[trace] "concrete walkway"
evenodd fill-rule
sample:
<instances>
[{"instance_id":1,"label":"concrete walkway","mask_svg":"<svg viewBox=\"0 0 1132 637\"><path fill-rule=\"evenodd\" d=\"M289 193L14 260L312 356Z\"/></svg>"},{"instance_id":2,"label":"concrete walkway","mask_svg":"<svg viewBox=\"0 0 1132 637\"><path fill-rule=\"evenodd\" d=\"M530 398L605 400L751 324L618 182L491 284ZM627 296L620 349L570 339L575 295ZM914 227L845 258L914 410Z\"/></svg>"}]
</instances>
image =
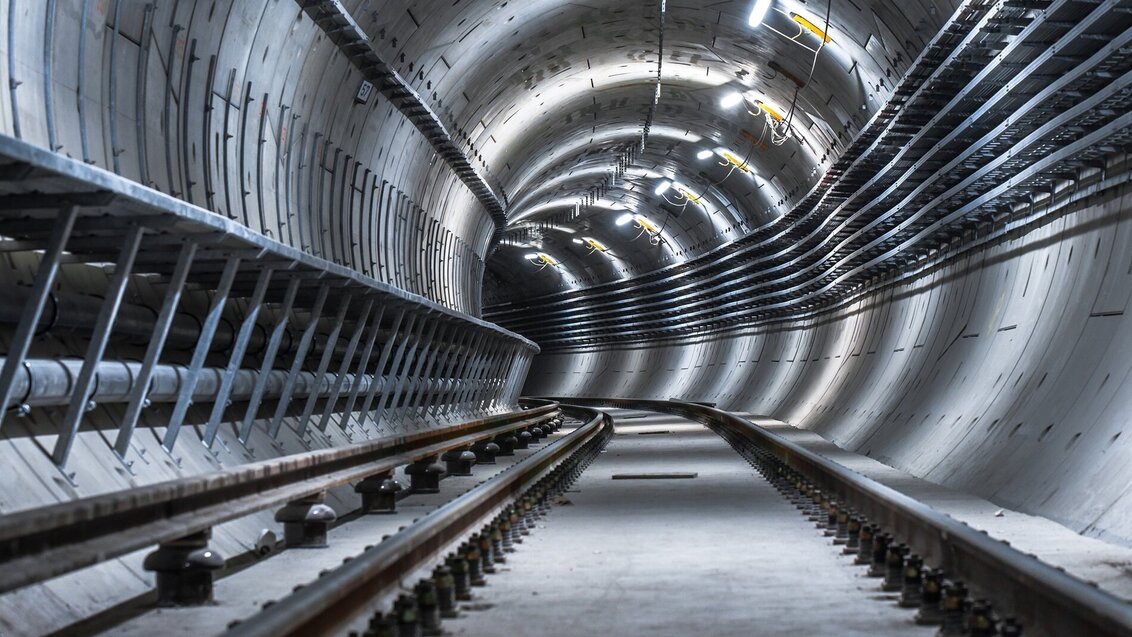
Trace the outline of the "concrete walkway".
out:
<instances>
[{"instance_id":1,"label":"concrete walkway","mask_svg":"<svg viewBox=\"0 0 1132 637\"><path fill-rule=\"evenodd\" d=\"M821 533L747 465L722 439L700 425L669 416L617 411L617 435L566 496L570 503L556 506L485 588L476 589L477 599L461 619L446 622L446 629L458 635L639 635L685 637L699 635L933 635L933 629L914 626L911 611L897 608L891 596L878 592L878 580L868 578ZM614 474L652 474L661 473L697 473L693 479L612 479Z\"/></svg>"},{"instance_id":2,"label":"concrete walkway","mask_svg":"<svg viewBox=\"0 0 1132 637\"><path fill-rule=\"evenodd\" d=\"M964 493L918 478L868 457L842 449L813 432L791 426L780 421L750 414L737 414L782 437L845 467L892 488L995 538L1007 541L1019 552L1031 554L1049 564L1063 569L1073 576L1096 585L1128 603L1132 603L1132 548L1081 535L1053 520L1008 509L975 495Z\"/></svg>"}]
</instances>

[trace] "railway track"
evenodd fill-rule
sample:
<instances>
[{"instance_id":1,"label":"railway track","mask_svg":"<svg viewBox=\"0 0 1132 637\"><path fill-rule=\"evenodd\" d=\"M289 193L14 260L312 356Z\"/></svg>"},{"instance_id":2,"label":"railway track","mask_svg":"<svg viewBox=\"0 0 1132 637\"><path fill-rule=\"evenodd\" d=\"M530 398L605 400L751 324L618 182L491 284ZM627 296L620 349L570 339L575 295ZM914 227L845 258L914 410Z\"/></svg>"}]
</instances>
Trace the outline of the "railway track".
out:
<instances>
[{"instance_id":1,"label":"railway track","mask_svg":"<svg viewBox=\"0 0 1132 637\"><path fill-rule=\"evenodd\" d=\"M316 552L251 565L231 578L227 591L263 587L253 607L228 600L229 593L217 594L218 608L183 596L206 569L163 574L158 583L158 600L192 607L138 612L129 621L88 625L68 634L148 634L174 620L184 632L234 636L493 634L545 606L524 589L554 580L563 590L583 598L595 591L619 590L618 579L641 568L632 555L671 566L673 573L633 586L633 594L652 594L662 611L670 601L664 581L689 591L675 597L713 594L713 582L689 570L704 564L745 588L771 578L745 566L745 560L757 565L798 538L745 535L759 515L775 518L773 529L796 528L780 520L783 510L796 509L804 526L817 527L809 543L835 544L842 558L791 567L803 572L826 573L822 584L798 583L799 589L828 592L837 585L849 603L874 604L861 591L880 590L879 634L939 635L1132 635L1132 605L903 494L858 474L750 421L706 406L655 400L577 400L578 403L667 414L700 424L718 435L707 434L717 458L728 443L741 458L724 452L730 473L713 475L709 464L701 485L687 479L682 491L664 482L698 477L697 473L653 470L675 461L689 464L704 460L704 437L680 440L674 435L666 445L635 448L618 442L616 457L604 456L600 476L583 475L574 525L562 527L553 539L510 554L537 523L553 532L572 518L541 520L614 436L614 417L592 408L536 402L526 412L478 421L445 433L377 444L361 466L387 486L391 467L420 467L410 471L414 497L396 504L386 488L384 504L377 505L377 490L365 506L396 508L441 491L407 517L387 518L384 526L365 526L363 515L336 528L332 545L356 526L355 543L310 565ZM315 482L323 489L357 480L360 469L344 466L351 454L291 462L306 481L256 467L273 488L240 486L244 473L230 471L228 490L218 476L0 518L1 582L7 591L95 560L94 550L122 554L146 543L161 545L155 555L202 547L185 542L218 521L217 506L241 516L282 502L310 504ZM763 494L777 491L787 502L746 511L744 491L760 481L735 475L743 459L766 479ZM445 480L456 485L442 491L440 476L469 476L476 457L487 464L496 460L488 441L506 453L513 447L530 447L494 473ZM309 517L286 542L295 549L325 543L328 527ZM712 612L683 619L731 634ZM16 532L54 518L54 528L40 538ZM613 629L609 617L584 616L586 630ZM605 600L615 614L638 612L630 601ZM845 577L845 564L858 564L851 589L833 581ZM609 547L594 538L622 529ZM763 626L760 607L740 608ZM741 516L713 518L713 505ZM268 583L286 572L287 591ZM555 634L555 625L545 621L536 632ZM108 535L99 531L123 523L127 528ZM590 560L605 549L622 555ZM639 516L651 506L658 519ZM680 538L682 524L695 546ZM673 434L668 428L636 432ZM445 620L459 614L465 618L454 625ZM626 466L649 470L625 473ZM211 505L195 508L205 496Z\"/></svg>"},{"instance_id":2,"label":"railway track","mask_svg":"<svg viewBox=\"0 0 1132 637\"><path fill-rule=\"evenodd\" d=\"M506 561L505 555L548 509L552 498L562 493L601 449L612 433L612 420L601 412L579 410L572 412L587 419L582 425L515 465L456 498L335 569L250 618L230 626L229 637L273 637L336 634L348 626L364 626L365 634L377 634L396 629L399 635L418 634L420 628L437 635L441 616L455 614L457 599L469 599L470 586L482 585L485 571L493 572L496 561ZM421 576L413 587L414 595L397 595L391 614L382 614L382 602L419 571Z\"/></svg>"},{"instance_id":3,"label":"railway track","mask_svg":"<svg viewBox=\"0 0 1132 637\"><path fill-rule=\"evenodd\" d=\"M321 502L330 489L357 491L363 507L343 519L365 519L366 513L387 514L438 491L440 479L448 474L470 476L473 464L506 466L510 459L525 467L544 439L565 421L557 403L538 403L513 413L473 421L447 429L290 456L217 472L0 516L0 592L20 596L13 599L34 600L34 587L109 559L156 547L139 566L157 574L156 601L162 605L206 605L212 602L213 578L225 570L225 561L207 545L213 528L276 506L275 521L283 523L285 539L276 543L272 534L257 547L265 556L283 548L325 547L327 530L336 526L337 513ZM107 627L104 620L76 630L77 635ZM529 475L525 469L521 472L502 471L507 475ZM400 475L407 488L393 478Z\"/></svg>"},{"instance_id":4,"label":"railway track","mask_svg":"<svg viewBox=\"0 0 1132 637\"><path fill-rule=\"evenodd\" d=\"M1132 635L1132 604L1013 547L883 484L850 470L738 416L703 405L670 401L570 398L575 403L673 414L703 424L721 436L782 494L825 534L844 544L856 563L867 567L869 576L883 579L879 589L899 595L899 605L915 611L917 624L942 625L939 635L1036 635Z\"/></svg>"}]
</instances>

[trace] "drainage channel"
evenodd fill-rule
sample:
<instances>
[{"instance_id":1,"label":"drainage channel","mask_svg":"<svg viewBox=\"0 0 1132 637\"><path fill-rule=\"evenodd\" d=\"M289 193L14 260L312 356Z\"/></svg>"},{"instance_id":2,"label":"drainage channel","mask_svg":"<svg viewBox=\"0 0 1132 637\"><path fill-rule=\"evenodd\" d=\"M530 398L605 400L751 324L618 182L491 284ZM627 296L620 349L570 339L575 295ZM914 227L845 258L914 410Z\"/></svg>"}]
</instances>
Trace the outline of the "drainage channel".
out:
<instances>
[{"instance_id":1,"label":"drainage channel","mask_svg":"<svg viewBox=\"0 0 1132 637\"><path fill-rule=\"evenodd\" d=\"M838 556L842 551L809 522L717 434L697 423L675 416L655 414L624 421L619 410L612 410L617 433L607 448L564 496L538 531L506 565L506 572L476 592L475 609L447 627L455 636L592 634L657 636L827 634L885 636L934 634L935 628L915 626L910 615L875 590L875 582ZM669 435L646 435L651 431L666 431Z\"/></svg>"}]
</instances>

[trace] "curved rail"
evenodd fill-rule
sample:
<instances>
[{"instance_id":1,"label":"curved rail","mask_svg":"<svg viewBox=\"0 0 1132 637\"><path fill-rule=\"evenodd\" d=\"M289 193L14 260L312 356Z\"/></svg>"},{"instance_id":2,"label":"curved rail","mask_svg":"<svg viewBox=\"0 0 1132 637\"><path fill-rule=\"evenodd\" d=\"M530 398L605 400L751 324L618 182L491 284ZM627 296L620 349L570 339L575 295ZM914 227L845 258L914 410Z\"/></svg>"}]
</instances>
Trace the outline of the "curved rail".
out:
<instances>
[{"instance_id":1,"label":"curved rail","mask_svg":"<svg viewBox=\"0 0 1132 637\"><path fill-rule=\"evenodd\" d=\"M173 540L249 514L351 482L390 472L399 466L547 420L559 412L557 403L546 401L527 410L467 422L452 427L277 458L204 475L180 479L0 516L0 594L166 541Z\"/></svg>"},{"instance_id":2,"label":"curved rail","mask_svg":"<svg viewBox=\"0 0 1132 637\"><path fill-rule=\"evenodd\" d=\"M541 491L535 498L544 498L550 485L542 480L561 478L569 466L581 461L587 452L596 452L613 431L612 418L601 412L563 406L564 410L588 418L587 422L570 433L484 483L420 519L401 532L385 540L256 615L233 626L227 634L231 637L293 637L335 634L372 605L375 599L394 590L406 575L425 565L443 550L533 487Z\"/></svg>"},{"instance_id":3,"label":"curved rail","mask_svg":"<svg viewBox=\"0 0 1132 637\"><path fill-rule=\"evenodd\" d=\"M632 399L564 398L572 403L652 411L678 415L739 438L774 457L781 471L794 472L897 536L931 564L986 591L998 607L1007 609L1039 634L1058 635L1123 636L1132 634L1132 605L954 519L902 493L848 469L748 421L721 410L687 402Z\"/></svg>"}]
</instances>

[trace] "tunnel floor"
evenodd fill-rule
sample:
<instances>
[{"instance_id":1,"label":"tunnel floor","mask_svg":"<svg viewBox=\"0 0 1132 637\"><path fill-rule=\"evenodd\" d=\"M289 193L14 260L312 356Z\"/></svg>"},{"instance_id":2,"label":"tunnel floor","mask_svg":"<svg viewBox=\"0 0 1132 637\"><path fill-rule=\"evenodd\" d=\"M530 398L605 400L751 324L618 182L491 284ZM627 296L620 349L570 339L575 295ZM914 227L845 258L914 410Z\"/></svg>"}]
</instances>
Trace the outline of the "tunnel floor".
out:
<instances>
[{"instance_id":1,"label":"tunnel floor","mask_svg":"<svg viewBox=\"0 0 1132 637\"><path fill-rule=\"evenodd\" d=\"M537 635L588 634L682 636L698 634L731 635L835 634L848 635L931 635L935 629L915 626L911 612L896 607L893 596L879 592L879 580L869 578L777 492L717 435L700 425L672 416L615 411L617 436L502 568L502 574L490 578L462 618L446 623L446 629L457 635ZM660 473L697 475L693 478L661 478Z\"/></svg>"}]
</instances>

